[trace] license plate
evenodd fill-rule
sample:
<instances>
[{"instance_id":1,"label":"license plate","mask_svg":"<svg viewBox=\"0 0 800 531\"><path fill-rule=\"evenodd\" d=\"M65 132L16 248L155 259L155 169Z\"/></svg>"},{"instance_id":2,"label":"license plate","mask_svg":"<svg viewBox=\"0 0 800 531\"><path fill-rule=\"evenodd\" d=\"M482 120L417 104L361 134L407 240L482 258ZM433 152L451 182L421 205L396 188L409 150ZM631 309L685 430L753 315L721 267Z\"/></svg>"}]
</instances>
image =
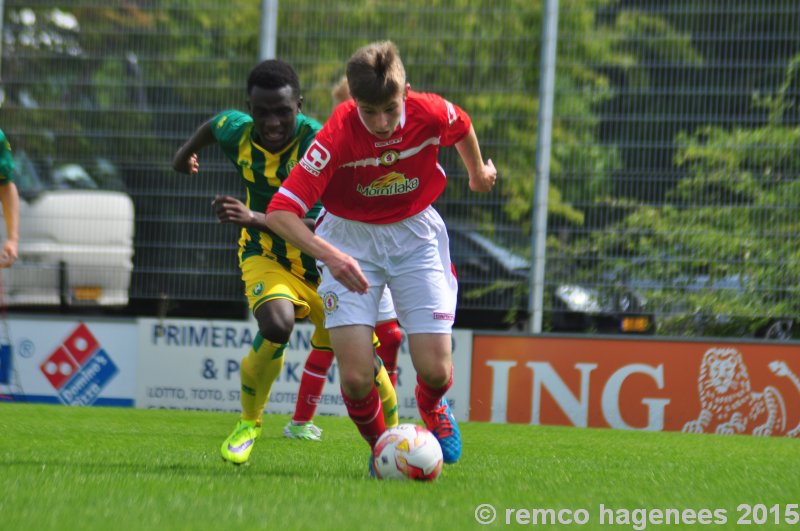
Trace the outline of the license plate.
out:
<instances>
[{"instance_id":1,"label":"license plate","mask_svg":"<svg viewBox=\"0 0 800 531\"><path fill-rule=\"evenodd\" d=\"M644 332L649 330L651 324L649 316L637 316L635 317L624 317L622 320L622 332Z\"/></svg>"},{"instance_id":2,"label":"license plate","mask_svg":"<svg viewBox=\"0 0 800 531\"><path fill-rule=\"evenodd\" d=\"M81 287L73 287L73 298L78 301L98 301L102 294L102 287L86 286Z\"/></svg>"}]
</instances>

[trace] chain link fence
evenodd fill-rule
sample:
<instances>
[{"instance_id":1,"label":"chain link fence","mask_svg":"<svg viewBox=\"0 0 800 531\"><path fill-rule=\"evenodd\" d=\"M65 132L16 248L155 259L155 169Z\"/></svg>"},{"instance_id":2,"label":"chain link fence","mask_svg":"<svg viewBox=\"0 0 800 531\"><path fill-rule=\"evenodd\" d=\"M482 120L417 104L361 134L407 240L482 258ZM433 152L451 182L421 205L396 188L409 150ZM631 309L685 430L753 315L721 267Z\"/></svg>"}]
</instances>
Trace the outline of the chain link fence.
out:
<instances>
[{"instance_id":1,"label":"chain link fence","mask_svg":"<svg viewBox=\"0 0 800 531\"><path fill-rule=\"evenodd\" d=\"M784 330L800 312L800 213L798 79L800 5L789 1L673 2L561 0L559 10L544 296L544 330L621 331L623 315L647 316L660 334L709 335L757 335L773 324ZM209 205L215 194L244 195L234 169L215 146L201 153L201 174L191 178L171 171L171 155L199 124L223 108L245 109L245 80L264 43L258 2L193 0L125 2L14 0L4 2L2 63L2 130L43 174L69 163L83 166L100 187L128 193L135 207L135 231L127 313L240 317L246 310L236 259L237 229L217 223ZM542 20L542 6L528 1L411 0L404 2L279 2L275 51L297 68L305 94L304 112L324 122L332 107L330 91L353 50L373 40L394 39L402 53L412 88L440 93L471 114L484 152L499 167L498 189L486 197L468 192L467 177L454 149L443 150L441 160L451 182L437 204L451 230L454 260L460 277L459 321L464 325L505 327L527 322Z\"/></svg>"}]
</instances>

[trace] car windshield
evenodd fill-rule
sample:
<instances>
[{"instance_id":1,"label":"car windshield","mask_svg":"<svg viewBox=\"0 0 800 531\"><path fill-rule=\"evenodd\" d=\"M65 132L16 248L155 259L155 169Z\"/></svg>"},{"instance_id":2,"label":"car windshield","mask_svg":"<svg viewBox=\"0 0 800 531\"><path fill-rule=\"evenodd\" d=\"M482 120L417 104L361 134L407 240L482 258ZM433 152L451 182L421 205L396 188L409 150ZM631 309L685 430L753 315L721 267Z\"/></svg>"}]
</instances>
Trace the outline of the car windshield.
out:
<instances>
[{"instance_id":1,"label":"car windshield","mask_svg":"<svg viewBox=\"0 0 800 531\"><path fill-rule=\"evenodd\" d=\"M31 198L46 190L91 190L100 189L126 192L125 187L115 165L105 158L95 158L90 164L84 165L73 162L52 162L34 161L24 150L14 153L16 169L15 182L22 197Z\"/></svg>"},{"instance_id":2,"label":"car windshield","mask_svg":"<svg viewBox=\"0 0 800 531\"><path fill-rule=\"evenodd\" d=\"M15 167L15 183L20 194L25 195L38 193L46 188L40 177L35 165L24 151L14 153Z\"/></svg>"},{"instance_id":3,"label":"car windshield","mask_svg":"<svg viewBox=\"0 0 800 531\"><path fill-rule=\"evenodd\" d=\"M526 269L530 267L529 261L524 258L501 246L486 237L475 231L470 231L465 233L467 237L484 248L486 252L505 265L509 270Z\"/></svg>"}]
</instances>

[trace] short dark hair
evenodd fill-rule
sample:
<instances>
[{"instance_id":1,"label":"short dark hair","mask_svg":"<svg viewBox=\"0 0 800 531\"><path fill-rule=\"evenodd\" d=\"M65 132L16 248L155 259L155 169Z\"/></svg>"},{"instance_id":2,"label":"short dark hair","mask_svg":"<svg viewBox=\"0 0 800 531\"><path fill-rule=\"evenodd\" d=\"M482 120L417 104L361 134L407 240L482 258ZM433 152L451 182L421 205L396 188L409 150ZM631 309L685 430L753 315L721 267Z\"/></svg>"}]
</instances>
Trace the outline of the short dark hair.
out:
<instances>
[{"instance_id":1,"label":"short dark hair","mask_svg":"<svg viewBox=\"0 0 800 531\"><path fill-rule=\"evenodd\" d=\"M301 91L300 84L297 74L291 65L283 61L276 59L270 59L261 62L251 69L247 82L247 94L249 95L255 86L266 89L278 89L288 85L292 88L293 95L299 98Z\"/></svg>"},{"instance_id":2,"label":"short dark hair","mask_svg":"<svg viewBox=\"0 0 800 531\"><path fill-rule=\"evenodd\" d=\"M370 44L361 48L354 53L349 60L346 67L346 74L351 94L353 98L372 104L381 104L395 97L404 90L406 82L406 73L396 45L390 41L383 41Z\"/></svg>"}]
</instances>

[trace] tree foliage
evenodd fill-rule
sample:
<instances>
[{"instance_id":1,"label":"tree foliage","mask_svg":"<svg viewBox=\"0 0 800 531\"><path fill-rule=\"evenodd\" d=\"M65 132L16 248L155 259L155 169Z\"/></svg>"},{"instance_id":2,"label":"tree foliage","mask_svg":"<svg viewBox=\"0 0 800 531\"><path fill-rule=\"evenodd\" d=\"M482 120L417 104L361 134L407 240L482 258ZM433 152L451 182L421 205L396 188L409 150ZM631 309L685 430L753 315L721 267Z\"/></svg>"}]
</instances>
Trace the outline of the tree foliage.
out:
<instances>
[{"instance_id":1,"label":"tree foliage","mask_svg":"<svg viewBox=\"0 0 800 531\"><path fill-rule=\"evenodd\" d=\"M799 233L800 35L792 24L798 13L795 1L712 0L666 3L643 0L561 0L548 206L548 281L552 284L569 276L595 282L612 271L620 278L652 281L647 293L660 312L670 315L713 314L800 315L796 286L800 285ZM240 0L217 4L208 0L130 1L118 7L83 1L68 3L14 0L5 2L3 63L4 129L36 159L81 161L104 155L122 167L137 208L137 224L149 219L174 240L211 193L237 191L224 176L226 163L218 156L209 160L214 173L191 189L168 168L173 151L203 120L224 107L245 108L245 77L259 56L260 3ZM330 87L343 74L345 61L355 49L374 40L393 39L401 50L412 88L439 93L470 112L486 158L493 158L500 175L497 193L481 197L468 193L466 175L452 149L440 159L452 182L437 205L448 219L468 219L490 232L511 226L517 251L529 256L531 208L535 186L543 2L476 0L343 1L296 0L280 3L276 54L295 65L304 86L306 112L323 121L331 111ZM137 226L137 271L149 267L146 262L149 224ZM191 258L200 266L216 267L205 248L217 244L197 241ZM153 247L153 270L166 267L164 260ZM734 278L740 285L720 290L712 287Z\"/></svg>"}]
</instances>

